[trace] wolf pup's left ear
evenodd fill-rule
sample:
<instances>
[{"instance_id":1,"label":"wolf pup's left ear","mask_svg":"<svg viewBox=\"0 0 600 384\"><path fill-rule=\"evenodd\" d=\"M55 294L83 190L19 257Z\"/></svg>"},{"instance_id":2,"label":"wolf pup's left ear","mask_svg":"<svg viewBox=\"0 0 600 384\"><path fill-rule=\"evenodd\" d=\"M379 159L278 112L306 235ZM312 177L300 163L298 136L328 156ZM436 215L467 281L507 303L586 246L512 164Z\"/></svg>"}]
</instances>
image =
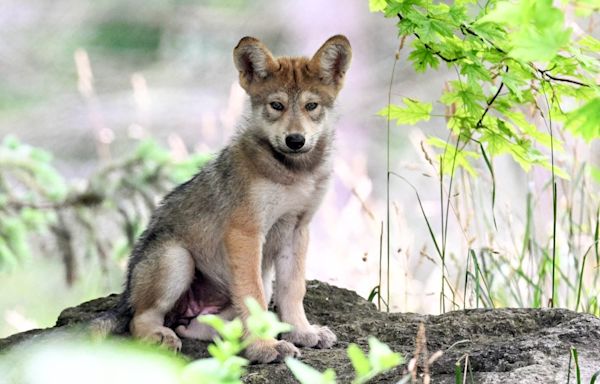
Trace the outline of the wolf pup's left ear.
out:
<instances>
[{"instance_id":1,"label":"wolf pup's left ear","mask_svg":"<svg viewBox=\"0 0 600 384\"><path fill-rule=\"evenodd\" d=\"M318 72L322 81L326 84L335 86L337 91L340 89L343 83L344 76L350 64L352 55L352 50L348 39L342 35L335 35L327 40L315 54L310 61L311 70Z\"/></svg>"},{"instance_id":2,"label":"wolf pup's left ear","mask_svg":"<svg viewBox=\"0 0 600 384\"><path fill-rule=\"evenodd\" d=\"M254 82L266 78L268 74L276 70L277 65L271 53L264 44L257 39L252 37L245 37L240 40L238 44L234 49L233 53L235 65L239 72L240 80L240 84L247 92L250 85Z\"/></svg>"}]
</instances>

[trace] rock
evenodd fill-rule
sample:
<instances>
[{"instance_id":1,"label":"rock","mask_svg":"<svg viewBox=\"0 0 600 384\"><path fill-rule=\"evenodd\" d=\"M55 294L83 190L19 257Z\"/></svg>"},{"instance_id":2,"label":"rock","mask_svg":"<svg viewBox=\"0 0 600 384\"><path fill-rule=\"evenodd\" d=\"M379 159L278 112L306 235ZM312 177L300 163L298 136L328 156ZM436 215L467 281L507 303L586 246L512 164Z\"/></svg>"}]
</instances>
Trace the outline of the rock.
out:
<instances>
[{"instance_id":1,"label":"rock","mask_svg":"<svg viewBox=\"0 0 600 384\"><path fill-rule=\"evenodd\" d=\"M463 371L466 360L475 383L566 383L569 372L570 348L576 348L583 382L588 383L593 374L600 369L600 318L563 309L474 309L450 312L442 315L423 315L408 313L379 313L375 306L353 292L315 281L309 281L304 305L310 322L329 326L338 335L339 341L335 348L330 350L302 349L302 361L321 371L329 367L335 370L340 383L351 382L353 371L345 352L348 343L355 343L366 350L368 336L373 335L404 355L407 362L413 357L419 324L423 323L425 328L426 346L430 356L438 350L444 354L428 367L434 383L455 383L455 365L460 360ZM67 309L62 312L54 328L26 332L0 340L0 351L24 341L36 342L40 335L63 331L88 320L116 303L117 294L84 303L77 307ZM251 365L244 379L245 383L296 383L285 364ZM184 339L182 352L192 358L207 357L206 343ZM397 382L406 372L406 364L371 381L377 383ZM419 374L426 368L425 359L422 354L419 360ZM571 362L571 380L575 381L575 365Z\"/></svg>"}]
</instances>

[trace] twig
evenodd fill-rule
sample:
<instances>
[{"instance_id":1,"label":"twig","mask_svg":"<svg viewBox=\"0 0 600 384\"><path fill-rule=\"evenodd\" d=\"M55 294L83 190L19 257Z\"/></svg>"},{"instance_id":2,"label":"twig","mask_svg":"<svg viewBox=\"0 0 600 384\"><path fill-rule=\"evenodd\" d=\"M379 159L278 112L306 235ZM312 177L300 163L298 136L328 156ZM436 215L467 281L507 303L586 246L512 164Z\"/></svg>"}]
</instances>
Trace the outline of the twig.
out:
<instances>
[{"instance_id":1,"label":"twig","mask_svg":"<svg viewBox=\"0 0 600 384\"><path fill-rule=\"evenodd\" d=\"M423 43L426 49L427 48L433 54L437 56L444 61L448 63L454 62L465 58L464 56L453 58L448 58L444 56L441 52L433 49L429 44L425 43ZM420 40L422 39L421 38L419 34L415 32L412 34L419 39ZM399 13L397 15L401 21L405 18Z\"/></svg>"},{"instance_id":2,"label":"twig","mask_svg":"<svg viewBox=\"0 0 600 384\"><path fill-rule=\"evenodd\" d=\"M481 128L483 119L484 119L491 107L494 102L499 95L502 90L504 86L504 82L502 81L497 91L494 95L487 103L487 105L483 113L480 118L476 124L475 128L477 129ZM507 65L505 68L505 73L509 71L509 67Z\"/></svg>"},{"instance_id":3,"label":"twig","mask_svg":"<svg viewBox=\"0 0 600 384\"><path fill-rule=\"evenodd\" d=\"M538 71L542 76L555 81L570 83L584 87L589 87L589 85L575 80L564 78L554 76L547 73L550 70L545 70L539 69L532 65L532 67Z\"/></svg>"}]
</instances>

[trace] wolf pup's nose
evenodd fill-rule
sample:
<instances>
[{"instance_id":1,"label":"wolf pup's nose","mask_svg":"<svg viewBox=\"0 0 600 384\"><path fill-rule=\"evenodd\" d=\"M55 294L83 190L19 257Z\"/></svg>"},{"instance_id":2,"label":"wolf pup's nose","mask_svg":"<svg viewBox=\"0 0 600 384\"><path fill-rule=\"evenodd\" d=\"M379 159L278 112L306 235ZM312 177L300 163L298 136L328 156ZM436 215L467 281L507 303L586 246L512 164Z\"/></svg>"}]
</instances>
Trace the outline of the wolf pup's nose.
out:
<instances>
[{"instance_id":1,"label":"wolf pup's nose","mask_svg":"<svg viewBox=\"0 0 600 384\"><path fill-rule=\"evenodd\" d=\"M286 144L290 149L294 150L298 150L302 148L305 142L305 138L303 135L299 134L291 134L287 136L286 136L285 140Z\"/></svg>"}]
</instances>

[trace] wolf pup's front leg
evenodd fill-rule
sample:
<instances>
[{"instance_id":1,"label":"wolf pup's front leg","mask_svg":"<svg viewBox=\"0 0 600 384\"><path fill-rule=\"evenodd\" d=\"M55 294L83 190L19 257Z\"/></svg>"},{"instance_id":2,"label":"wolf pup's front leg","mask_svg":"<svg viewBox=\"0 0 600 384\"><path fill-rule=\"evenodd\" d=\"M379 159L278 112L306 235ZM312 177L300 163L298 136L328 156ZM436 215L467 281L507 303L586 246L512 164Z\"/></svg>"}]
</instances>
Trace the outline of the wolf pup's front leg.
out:
<instances>
[{"instance_id":1,"label":"wolf pup's front leg","mask_svg":"<svg viewBox=\"0 0 600 384\"><path fill-rule=\"evenodd\" d=\"M337 339L334 333L328 327L309 324L303 306L303 301L306 290L305 283L305 259L308 245L309 231L307 226L302 225L291 231L291 246L284 247L276 259L276 302L282 321L290 324L294 327L292 331L283 335L284 339L289 341L296 345L304 347L331 348Z\"/></svg>"},{"instance_id":2,"label":"wolf pup's front leg","mask_svg":"<svg viewBox=\"0 0 600 384\"><path fill-rule=\"evenodd\" d=\"M253 220L253 215L249 209L239 209L232 217L225 235L225 245L231 277L231 301L241 318L245 322L249 314L244 301L248 296L255 299L263 309L267 311L267 305L262 278L261 262L262 258L262 242L264 237L261 232L258 220ZM266 363L282 360L286 357L291 356L299 357L300 352L294 345L284 340L269 339L271 340L260 340L255 342L247 348L245 354L248 359L255 362Z\"/></svg>"}]
</instances>

